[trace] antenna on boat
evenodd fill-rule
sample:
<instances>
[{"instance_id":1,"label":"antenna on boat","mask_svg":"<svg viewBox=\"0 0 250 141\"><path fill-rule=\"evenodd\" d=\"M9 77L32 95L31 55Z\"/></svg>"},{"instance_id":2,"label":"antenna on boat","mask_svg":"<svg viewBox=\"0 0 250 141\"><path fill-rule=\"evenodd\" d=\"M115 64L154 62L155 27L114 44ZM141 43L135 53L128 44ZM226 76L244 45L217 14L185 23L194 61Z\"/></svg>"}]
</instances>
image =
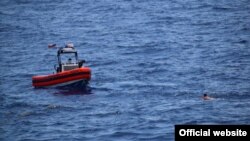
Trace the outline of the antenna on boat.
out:
<instances>
[{"instance_id":1,"label":"antenna on boat","mask_svg":"<svg viewBox=\"0 0 250 141\"><path fill-rule=\"evenodd\" d=\"M57 47L56 44L48 44L48 48L53 48Z\"/></svg>"}]
</instances>

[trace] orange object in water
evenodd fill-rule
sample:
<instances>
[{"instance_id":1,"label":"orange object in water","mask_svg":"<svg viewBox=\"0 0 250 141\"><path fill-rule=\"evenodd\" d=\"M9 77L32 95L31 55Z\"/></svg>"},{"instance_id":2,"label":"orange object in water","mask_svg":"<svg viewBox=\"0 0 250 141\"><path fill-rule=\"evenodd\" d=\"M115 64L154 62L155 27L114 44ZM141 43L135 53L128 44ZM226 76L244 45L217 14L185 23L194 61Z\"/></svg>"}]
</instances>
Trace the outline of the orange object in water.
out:
<instances>
[{"instance_id":1,"label":"orange object in water","mask_svg":"<svg viewBox=\"0 0 250 141\"><path fill-rule=\"evenodd\" d=\"M84 67L82 68L78 68L71 70L61 72L54 74L49 75L33 76L32 79L32 85L35 87L40 87L57 86L61 86L75 84L81 84L85 85L91 78L91 71L88 67Z\"/></svg>"}]
</instances>

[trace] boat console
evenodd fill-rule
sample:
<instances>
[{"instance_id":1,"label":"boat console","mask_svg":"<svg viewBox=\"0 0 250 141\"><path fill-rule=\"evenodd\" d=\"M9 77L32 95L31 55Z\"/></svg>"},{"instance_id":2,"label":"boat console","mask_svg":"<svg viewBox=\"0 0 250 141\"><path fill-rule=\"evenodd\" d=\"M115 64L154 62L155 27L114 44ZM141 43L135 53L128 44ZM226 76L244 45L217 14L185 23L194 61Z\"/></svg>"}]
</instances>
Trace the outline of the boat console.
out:
<instances>
[{"instance_id":1,"label":"boat console","mask_svg":"<svg viewBox=\"0 0 250 141\"><path fill-rule=\"evenodd\" d=\"M68 44L64 47L60 48L59 49L57 53L58 62L58 66L55 66L55 68L58 74L58 72L61 72L66 71L78 68L81 68L83 64L86 61L82 60L78 60L78 54L76 50L74 48L73 44ZM72 59L73 58L69 58L68 57L67 62L61 58L65 55L69 55L69 54L74 58Z\"/></svg>"}]
</instances>

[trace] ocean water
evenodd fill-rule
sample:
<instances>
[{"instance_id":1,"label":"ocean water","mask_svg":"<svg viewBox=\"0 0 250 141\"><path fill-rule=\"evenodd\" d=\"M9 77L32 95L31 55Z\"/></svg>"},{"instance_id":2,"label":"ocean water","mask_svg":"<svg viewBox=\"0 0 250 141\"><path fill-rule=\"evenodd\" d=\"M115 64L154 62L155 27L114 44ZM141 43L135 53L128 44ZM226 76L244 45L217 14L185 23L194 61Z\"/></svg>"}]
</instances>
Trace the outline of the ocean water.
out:
<instances>
[{"instance_id":1,"label":"ocean water","mask_svg":"<svg viewBox=\"0 0 250 141\"><path fill-rule=\"evenodd\" d=\"M250 124L250 0L244 0L231 1L225 0L156 0L152 1L140 0L46 0L1 0L0 19L0 141L48 141L52 140L93 141L130 140L169 141L174 140L174 125L179 124ZM90 82L88 91L49 88L45 89L33 89L31 77L35 75L44 75L53 73L56 62L56 49L48 49L47 44L54 43L62 47L69 42L74 43L80 58L86 60L86 65L92 69L92 78ZM207 93L216 99L209 101L203 101L201 97L203 93Z\"/></svg>"}]
</instances>

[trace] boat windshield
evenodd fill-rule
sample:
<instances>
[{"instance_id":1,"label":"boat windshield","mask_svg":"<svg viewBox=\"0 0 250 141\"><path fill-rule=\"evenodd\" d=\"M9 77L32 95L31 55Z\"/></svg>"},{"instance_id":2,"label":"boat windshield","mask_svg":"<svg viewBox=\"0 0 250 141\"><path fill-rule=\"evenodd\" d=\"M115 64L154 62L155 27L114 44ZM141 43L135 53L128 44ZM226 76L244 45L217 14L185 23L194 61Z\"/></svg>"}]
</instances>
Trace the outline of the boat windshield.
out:
<instances>
[{"instance_id":1,"label":"boat windshield","mask_svg":"<svg viewBox=\"0 0 250 141\"><path fill-rule=\"evenodd\" d=\"M61 57L61 63L76 63L77 61L74 53L68 53L66 54L62 54Z\"/></svg>"}]
</instances>

